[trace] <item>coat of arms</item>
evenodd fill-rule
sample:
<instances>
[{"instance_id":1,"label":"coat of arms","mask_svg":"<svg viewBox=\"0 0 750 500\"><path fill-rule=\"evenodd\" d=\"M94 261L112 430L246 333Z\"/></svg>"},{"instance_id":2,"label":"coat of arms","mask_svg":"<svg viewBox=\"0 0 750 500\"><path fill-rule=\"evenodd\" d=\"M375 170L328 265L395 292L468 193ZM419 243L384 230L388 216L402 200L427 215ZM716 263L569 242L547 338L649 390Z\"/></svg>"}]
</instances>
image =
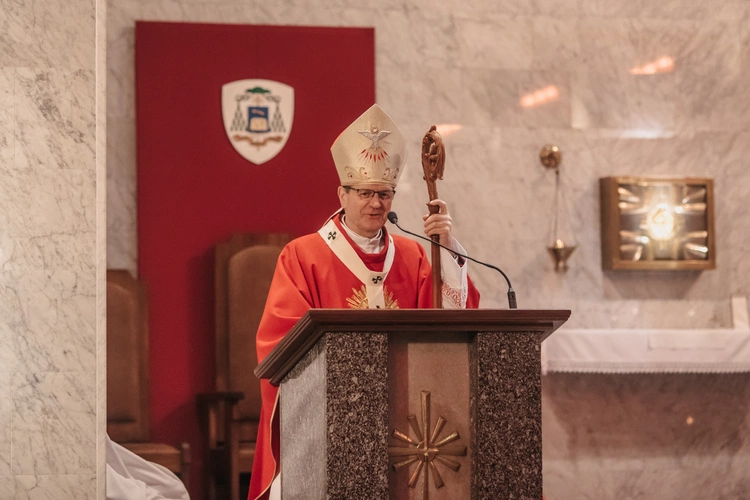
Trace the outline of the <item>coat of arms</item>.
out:
<instances>
[{"instance_id":1,"label":"coat of arms","mask_svg":"<svg viewBox=\"0 0 750 500\"><path fill-rule=\"evenodd\" d=\"M222 108L225 130L230 141L237 152L250 162L260 165L274 158L285 146L291 130L294 112L294 89L287 85L269 80L250 79L235 81L222 86Z\"/></svg>"}]
</instances>

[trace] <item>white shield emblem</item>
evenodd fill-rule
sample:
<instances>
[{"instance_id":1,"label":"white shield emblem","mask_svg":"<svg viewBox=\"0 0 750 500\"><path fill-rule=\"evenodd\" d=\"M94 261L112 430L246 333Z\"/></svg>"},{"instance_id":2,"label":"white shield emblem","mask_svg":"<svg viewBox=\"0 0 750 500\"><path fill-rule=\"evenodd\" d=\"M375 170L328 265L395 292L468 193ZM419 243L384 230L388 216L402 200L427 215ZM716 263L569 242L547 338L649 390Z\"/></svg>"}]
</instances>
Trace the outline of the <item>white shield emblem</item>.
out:
<instances>
[{"instance_id":1,"label":"white shield emblem","mask_svg":"<svg viewBox=\"0 0 750 500\"><path fill-rule=\"evenodd\" d=\"M230 141L237 152L250 162L260 165L274 158L285 146L291 130L294 112L294 89L286 84L268 80L256 79L249 79L231 82L222 86L222 111L225 130Z\"/></svg>"}]
</instances>

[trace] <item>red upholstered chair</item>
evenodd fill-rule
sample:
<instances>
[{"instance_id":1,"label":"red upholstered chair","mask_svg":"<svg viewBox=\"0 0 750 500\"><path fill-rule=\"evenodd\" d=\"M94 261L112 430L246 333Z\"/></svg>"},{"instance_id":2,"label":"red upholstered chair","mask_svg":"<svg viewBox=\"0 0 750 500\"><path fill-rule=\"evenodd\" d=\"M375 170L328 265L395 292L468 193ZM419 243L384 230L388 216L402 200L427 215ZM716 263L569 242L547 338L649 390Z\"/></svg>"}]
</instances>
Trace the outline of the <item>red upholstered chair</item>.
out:
<instances>
[{"instance_id":1,"label":"red upholstered chair","mask_svg":"<svg viewBox=\"0 0 750 500\"><path fill-rule=\"evenodd\" d=\"M161 465L180 476L185 485L189 488L190 449L188 443L181 443L179 449L168 444L152 442L150 434L148 362L149 358L148 335L148 314L145 284L124 270L107 270L107 432L111 439L143 458Z\"/></svg>"},{"instance_id":2,"label":"red upholstered chair","mask_svg":"<svg viewBox=\"0 0 750 500\"><path fill-rule=\"evenodd\" d=\"M292 238L285 234L236 234L227 242L215 246L215 338L216 360L216 392L198 395L198 404L206 447L205 472L206 500L230 498L239 499L240 473L251 473L254 456L261 402L259 381L253 374L257 361L255 338L278 257L283 247Z\"/></svg>"}]
</instances>

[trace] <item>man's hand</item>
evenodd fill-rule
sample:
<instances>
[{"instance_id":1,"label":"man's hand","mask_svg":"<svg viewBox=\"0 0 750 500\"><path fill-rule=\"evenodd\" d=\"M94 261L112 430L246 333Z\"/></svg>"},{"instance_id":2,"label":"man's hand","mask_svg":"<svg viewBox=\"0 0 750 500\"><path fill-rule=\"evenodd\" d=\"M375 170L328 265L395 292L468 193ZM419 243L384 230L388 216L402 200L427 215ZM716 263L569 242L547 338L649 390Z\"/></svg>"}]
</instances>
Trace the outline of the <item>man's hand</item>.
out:
<instances>
[{"instance_id":1,"label":"man's hand","mask_svg":"<svg viewBox=\"0 0 750 500\"><path fill-rule=\"evenodd\" d=\"M435 235L439 235L441 244L449 248L452 248L452 237L451 233L452 225L452 219L448 212L447 206L444 200L436 199L429 202L429 205L438 206L440 212L433 214L427 214L423 216L425 234L429 237Z\"/></svg>"}]
</instances>

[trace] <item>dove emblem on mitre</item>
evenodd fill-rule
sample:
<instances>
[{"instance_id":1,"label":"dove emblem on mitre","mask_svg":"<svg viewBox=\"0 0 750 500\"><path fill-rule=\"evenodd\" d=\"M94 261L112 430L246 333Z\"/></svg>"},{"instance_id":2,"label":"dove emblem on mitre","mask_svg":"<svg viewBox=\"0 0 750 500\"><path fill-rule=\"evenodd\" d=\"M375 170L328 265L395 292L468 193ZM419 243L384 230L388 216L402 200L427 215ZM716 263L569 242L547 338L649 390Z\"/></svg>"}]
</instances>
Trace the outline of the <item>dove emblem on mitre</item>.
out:
<instances>
[{"instance_id":1,"label":"dove emblem on mitre","mask_svg":"<svg viewBox=\"0 0 750 500\"><path fill-rule=\"evenodd\" d=\"M391 131L385 130L380 130L377 126L373 126L368 130L357 131L372 142L372 143L369 147L362 150L359 156L376 164L377 164L383 161L388 161L389 154L384 150L383 150L379 143L392 132Z\"/></svg>"}]
</instances>

